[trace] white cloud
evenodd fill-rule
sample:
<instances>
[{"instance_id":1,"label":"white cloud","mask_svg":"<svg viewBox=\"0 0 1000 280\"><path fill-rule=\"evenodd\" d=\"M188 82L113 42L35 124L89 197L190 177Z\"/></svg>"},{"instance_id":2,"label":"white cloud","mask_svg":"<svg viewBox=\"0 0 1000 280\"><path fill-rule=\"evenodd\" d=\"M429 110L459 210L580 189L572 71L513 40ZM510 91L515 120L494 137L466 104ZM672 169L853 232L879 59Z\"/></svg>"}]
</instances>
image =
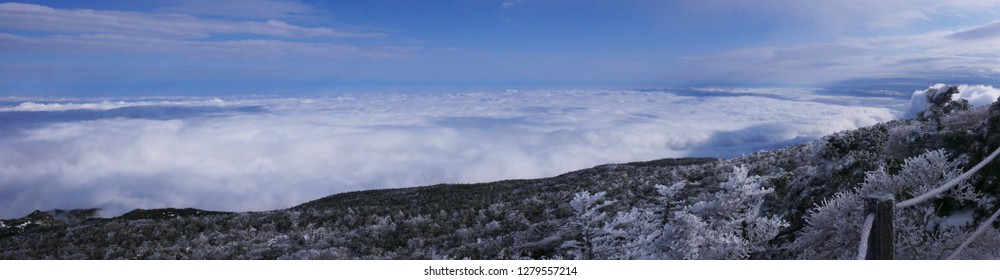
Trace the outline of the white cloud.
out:
<instances>
[{"instance_id":1,"label":"white cloud","mask_svg":"<svg viewBox=\"0 0 1000 280\"><path fill-rule=\"evenodd\" d=\"M191 15L100 10L60 9L31 4L11 3L0 3L0 28L7 32L0 32L0 49L25 52L39 52L51 54L95 53L162 54L219 58L282 58L293 57L316 58L381 59L404 57L416 48L408 46L344 43L336 40L382 37L383 33L342 31L324 27L304 27L273 19L254 21L242 21L199 18ZM229 39L225 35L233 35L252 35L245 39ZM295 40L306 37L310 40Z\"/></svg>"},{"instance_id":2,"label":"white cloud","mask_svg":"<svg viewBox=\"0 0 1000 280\"><path fill-rule=\"evenodd\" d=\"M315 9L299 1L269 0L218 0L212 1L190 0L178 0L159 10L166 12L197 15L226 16L226 17L268 19L281 18L292 18L312 15L318 12Z\"/></svg>"},{"instance_id":3,"label":"white cloud","mask_svg":"<svg viewBox=\"0 0 1000 280\"><path fill-rule=\"evenodd\" d=\"M902 10L904 11L891 12L880 16L869 24L873 27L880 28L902 28L910 25L915 22L932 20L931 18L923 12L918 10Z\"/></svg>"},{"instance_id":4,"label":"white cloud","mask_svg":"<svg viewBox=\"0 0 1000 280\"><path fill-rule=\"evenodd\" d=\"M360 46L338 43L308 42L298 42L262 39L211 41L183 40L137 36L106 34L61 35L37 37L0 33L0 48L9 50L40 51L67 53L81 52L96 53L169 54L197 57L230 58L322 57L327 58L344 58L385 59L403 57L418 48L405 46Z\"/></svg>"},{"instance_id":5,"label":"white cloud","mask_svg":"<svg viewBox=\"0 0 1000 280\"><path fill-rule=\"evenodd\" d=\"M522 2L522 0L513 0L509 1L503 1L501 4L501 8L506 9L510 8Z\"/></svg>"},{"instance_id":6,"label":"white cloud","mask_svg":"<svg viewBox=\"0 0 1000 280\"><path fill-rule=\"evenodd\" d=\"M984 25L967 30L956 32L950 35L949 34L949 38L961 40L972 40L995 39L1000 37L1000 21L994 21L994 22Z\"/></svg>"},{"instance_id":7,"label":"white cloud","mask_svg":"<svg viewBox=\"0 0 1000 280\"><path fill-rule=\"evenodd\" d=\"M714 84L721 82L753 84L822 85L857 79L912 78L926 80L945 80L955 77L966 77L966 82L985 81L1000 75L1000 59L994 46L1000 43L1000 25L995 20L1000 14L1000 1L863 1L859 0L809 1L721 1L707 0L678 4L681 9L704 13L706 20L729 20L733 17L754 22L761 21L776 25L762 30L760 34L774 39L762 39L759 47L735 49L707 55L682 57L678 68L666 72L664 76L678 81Z\"/></svg>"},{"instance_id":8,"label":"white cloud","mask_svg":"<svg viewBox=\"0 0 1000 280\"><path fill-rule=\"evenodd\" d=\"M988 77L1000 75L1000 57L993 46L1000 43L1000 36L993 36L996 23L989 23L972 29L935 31L920 34L871 37L847 37L824 43L736 50L708 56L681 58L680 62L686 66L674 73L676 77L715 82L728 81L750 83L762 81L790 84L822 84L858 78L932 78L955 74Z\"/></svg>"},{"instance_id":9,"label":"white cloud","mask_svg":"<svg viewBox=\"0 0 1000 280\"><path fill-rule=\"evenodd\" d=\"M997 89L992 86L982 85L963 85L958 86L959 93L958 96L953 96L953 100L963 99L968 100L971 106L985 106L990 104L1000 98L1000 89Z\"/></svg>"},{"instance_id":10,"label":"white cloud","mask_svg":"<svg viewBox=\"0 0 1000 280\"><path fill-rule=\"evenodd\" d=\"M548 176L605 163L647 160L668 157L732 155L896 118L896 111L883 108L843 106L812 101L745 95L702 97L656 92L600 91L513 91L501 93L429 94L396 95L382 94L310 99L245 99L172 101L111 101L59 103L31 100L1 108L9 123L22 113L46 117L28 126L7 125L17 130L0 136L0 217L21 216L35 209L104 207L113 215L135 208L170 207L193 207L221 210L262 210L286 207L334 193L371 188L407 187L447 182L463 183ZM165 106L189 106L217 113L146 118L136 114ZM129 114L110 114L78 109L131 110ZM223 110L238 106L260 106L264 111Z\"/></svg>"},{"instance_id":11,"label":"white cloud","mask_svg":"<svg viewBox=\"0 0 1000 280\"><path fill-rule=\"evenodd\" d=\"M38 103L29 101L20 103L16 106L10 107L0 107L0 112L37 112L42 111L46 112L57 111L82 110L108 110L128 107L151 106L223 106L228 103L218 98L212 98L201 101L110 101L106 100L96 103Z\"/></svg>"},{"instance_id":12,"label":"white cloud","mask_svg":"<svg viewBox=\"0 0 1000 280\"><path fill-rule=\"evenodd\" d=\"M766 17L769 21L784 23L795 26L810 26L814 32L830 33L836 36L851 35L857 36L869 32L874 27L879 32L884 32L886 28L905 30L921 23L939 20L967 20L971 17L982 19L994 17L1000 14L1000 1L958 0L945 1L937 0L887 0L881 1L849 0L809 1L787 0L753 1L747 0L704 0L679 2L679 9L712 17L722 16L756 17Z\"/></svg>"},{"instance_id":13,"label":"white cloud","mask_svg":"<svg viewBox=\"0 0 1000 280\"><path fill-rule=\"evenodd\" d=\"M385 35L380 33L351 32L322 27L303 27L272 19L264 21L242 21L201 19L193 16L180 14L165 14L83 9L59 9L33 4L11 3L0 3L0 28L17 30L77 34L111 34L133 36L170 38L205 38L220 34L244 34L285 37L319 37L364 38L379 37Z\"/></svg>"}]
</instances>

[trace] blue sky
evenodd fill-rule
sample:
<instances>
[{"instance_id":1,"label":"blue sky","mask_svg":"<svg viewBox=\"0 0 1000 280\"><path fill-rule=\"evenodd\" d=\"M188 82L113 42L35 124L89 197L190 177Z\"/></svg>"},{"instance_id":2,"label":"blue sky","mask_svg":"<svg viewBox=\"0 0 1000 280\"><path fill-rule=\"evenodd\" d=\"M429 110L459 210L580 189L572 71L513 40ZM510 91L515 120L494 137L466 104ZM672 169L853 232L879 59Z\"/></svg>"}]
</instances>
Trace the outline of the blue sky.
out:
<instances>
[{"instance_id":1,"label":"blue sky","mask_svg":"<svg viewBox=\"0 0 1000 280\"><path fill-rule=\"evenodd\" d=\"M237 94L327 94L348 91L461 90L520 88L652 88L699 86L753 86L838 87L861 80L868 87L888 86L901 80L913 81L901 90L915 90L936 82L992 84L1000 70L1000 1L800 1L786 0L764 1L515 1L460 0L452 1L215 1L162 0L156 1L35 1L0 3L0 96L232 95Z\"/></svg>"}]
</instances>

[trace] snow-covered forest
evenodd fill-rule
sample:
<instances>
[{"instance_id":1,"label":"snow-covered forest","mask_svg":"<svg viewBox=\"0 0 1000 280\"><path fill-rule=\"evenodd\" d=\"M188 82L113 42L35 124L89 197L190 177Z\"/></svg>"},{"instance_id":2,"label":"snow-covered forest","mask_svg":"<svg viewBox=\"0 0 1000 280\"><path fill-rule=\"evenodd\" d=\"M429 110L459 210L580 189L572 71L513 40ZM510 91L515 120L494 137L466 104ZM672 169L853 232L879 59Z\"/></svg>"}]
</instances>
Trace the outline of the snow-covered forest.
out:
<instances>
[{"instance_id":1,"label":"snow-covered forest","mask_svg":"<svg viewBox=\"0 0 1000 280\"><path fill-rule=\"evenodd\" d=\"M10 259L856 259L865 217L862 198L870 194L889 193L899 202L920 195L960 175L1000 146L1000 104L974 107L964 100L952 100L956 87L938 87L919 96L927 100L912 118L836 133L808 143L726 159L690 158L603 165L550 178L353 192L333 195L287 209L263 212L228 213L185 209L136 210L115 218L87 218L93 211L38 211L20 219L0 220L0 258ZM954 252L998 207L1000 164L992 163L954 187L930 200L896 211L894 252L897 259L944 259ZM1000 230L991 224L956 257L962 259L995 259L1000 257Z\"/></svg>"}]
</instances>

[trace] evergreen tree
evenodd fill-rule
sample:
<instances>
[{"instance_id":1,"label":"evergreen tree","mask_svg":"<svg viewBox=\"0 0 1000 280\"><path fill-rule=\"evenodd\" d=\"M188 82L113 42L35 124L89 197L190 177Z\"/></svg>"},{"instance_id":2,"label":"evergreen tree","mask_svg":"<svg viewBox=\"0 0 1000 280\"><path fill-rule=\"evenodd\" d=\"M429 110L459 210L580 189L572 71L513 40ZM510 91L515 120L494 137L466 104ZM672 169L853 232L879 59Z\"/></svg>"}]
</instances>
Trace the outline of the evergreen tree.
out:
<instances>
[{"instance_id":1,"label":"evergreen tree","mask_svg":"<svg viewBox=\"0 0 1000 280\"><path fill-rule=\"evenodd\" d=\"M766 195L772 193L773 189L763 187L759 176L749 176L745 165L734 168L727 181L720 185L720 190L706 200L696 202L671 213L667 222L662 231L658 247L664 249L662 257L673 259L744 259L767 248L767 242L776 236L780 228L787 226L785 221L777 217L761 217L760 209ZM670 188L661 188L661 194L669 195L678 192L676 185Z\"/></svg>"},{"instance_id":2,"label":"evergreen tree","mask_svg":"<svg viewBox=\"0 0 1000 280\"><path fill-rule=\"evenodd\" d=\"M604 241L608 233L605 227L607 216L601 209L616 202L612 200L604 200L605 192L600 192L593 194L587 191L583 191L575 194L574 199L569 203L573 211L573 216L569 221L569 229L574 239L564 242L563 247L569 249L573 257L577 259L595 259L598 255L595 249L597 243Z\"/></svg>"}]
</instances>

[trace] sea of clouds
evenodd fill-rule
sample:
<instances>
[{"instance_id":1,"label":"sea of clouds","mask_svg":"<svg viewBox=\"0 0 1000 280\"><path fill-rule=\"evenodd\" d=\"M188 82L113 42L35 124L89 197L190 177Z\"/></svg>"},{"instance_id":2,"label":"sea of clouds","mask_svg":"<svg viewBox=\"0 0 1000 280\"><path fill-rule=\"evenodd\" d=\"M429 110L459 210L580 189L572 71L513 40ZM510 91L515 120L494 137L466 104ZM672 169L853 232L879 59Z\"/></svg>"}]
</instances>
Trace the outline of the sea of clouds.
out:
<instances>
[{"instance_id":1,"label":"sea of clouds","mask_svg":"<svg viewBox=\"0 0 1000 280\"><path fill-rule=\"evenodd\" d=\"M102 208L106 217L137 208L182 207L234 211L270 210L288 207L331 194L367 189L409 187L441 183L471 183L506 179L546 177L597 165L675 157L729 157L811 140L835 132L900 118L908 106L905 97L823 95L812 89L692 89L684 91L579 91L562 90L416 94L348 94L326 97L294 98L271 97L84 99L0 98L0 218L20 217L36 209Z\"/></svg>"}]
</instances>

